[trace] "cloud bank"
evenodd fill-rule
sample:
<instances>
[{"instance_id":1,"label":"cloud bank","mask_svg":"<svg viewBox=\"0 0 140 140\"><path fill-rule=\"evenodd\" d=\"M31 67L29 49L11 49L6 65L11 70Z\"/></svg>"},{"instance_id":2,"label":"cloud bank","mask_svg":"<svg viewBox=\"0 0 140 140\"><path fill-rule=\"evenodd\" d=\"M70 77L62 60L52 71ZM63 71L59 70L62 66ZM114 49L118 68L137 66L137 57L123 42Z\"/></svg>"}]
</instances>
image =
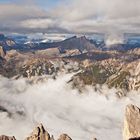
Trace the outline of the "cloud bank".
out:
<instances>
[{"instance_id":1,"label":"cloud bank","mask_svg":"<svg viewBox=\"0 0 140 140\"><path fill-rule=\"evenodd\" d=\"M6 79L1 77L0 84L0 105L7 109L11 113L10 117L7 112L0 112L0 134L13 135L17 137L17 139L21 140L28 136L36 124L42 122L49 132L57 138L59 134L64 133L68 134L75 140L80 140L91 139L92 137L96 137L100 140L106 140L110 139L115 140L122 139L122 131L124 111L126 104L133 103L139 105L140 96L133 94L133 96L130 96L123 99L118 99L113 96L113 90L104 89L104 94L108 95L108 98L102 95L100 95L91 88L88 88L84 95L79 95L77 90L71 89L71 86L67 84L72 75L68 74L66 75L61 75L55 80L50 79L41 83L36 84L32 85L26 79L12 80Z\"/></svg>"},{"instance_id":2,"label":"cloud bank","mask_svg":"<svg viewBox=\"0 0 140 140\"><path fill-rule=\"evenodd\" d=\"M136 33L140 33L140 1L138 0L100 0L72 0L70 1L66 0L62 0L54 6L50 8L45 8L37 4L34 0L29 1L25 1L24 3L20 3L14 2L0 5L1 12L0 15L0 30L9 32L36 33L40 32L51 33L64 33L87 34L91 34L97 32L109 34L112 33L117 33L115 34L122 33L131 32ZM50 7L47 4L46 7Z\"/></svg>"}]
</instances>

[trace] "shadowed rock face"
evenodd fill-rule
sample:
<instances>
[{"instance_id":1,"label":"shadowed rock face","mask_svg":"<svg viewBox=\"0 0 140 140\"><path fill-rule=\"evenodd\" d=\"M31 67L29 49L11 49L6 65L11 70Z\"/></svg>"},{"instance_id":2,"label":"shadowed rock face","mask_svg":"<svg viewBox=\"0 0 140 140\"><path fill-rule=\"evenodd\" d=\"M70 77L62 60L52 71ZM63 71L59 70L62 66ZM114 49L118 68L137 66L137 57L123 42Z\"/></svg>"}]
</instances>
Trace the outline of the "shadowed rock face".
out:
<instances>
[{"instance_id":1,"label":"shadowed rock face","mask_svg":"<svg viewBox=\"0 0 140 140\"><path fill-rule=\"evenodd\" d=\"M136 106L132 105L128 105L126 108L125 116L124 125L124 140L140 140L140 109Z\"/></svg>"},{"instance_id":2,"label":"shadowed rock face","mask_svg":"<svg viewBox=\"0 0 140 140\"><path fill-rule=\"evenodd\" d=\"M1 137L0 135L0 140L16 140L14 136L12 137L7 136L3 135Z\"/></svg>"},{"instance_id":3,"label":"shadowed rock face","mask_svg":"<svg viewBox=\"0 0 140 140\"><path fill-rule=\"evenodd\" d=\"M134 138L128 140L140 140L140 136L139 138Z\"/></svg>"}]
</instances>

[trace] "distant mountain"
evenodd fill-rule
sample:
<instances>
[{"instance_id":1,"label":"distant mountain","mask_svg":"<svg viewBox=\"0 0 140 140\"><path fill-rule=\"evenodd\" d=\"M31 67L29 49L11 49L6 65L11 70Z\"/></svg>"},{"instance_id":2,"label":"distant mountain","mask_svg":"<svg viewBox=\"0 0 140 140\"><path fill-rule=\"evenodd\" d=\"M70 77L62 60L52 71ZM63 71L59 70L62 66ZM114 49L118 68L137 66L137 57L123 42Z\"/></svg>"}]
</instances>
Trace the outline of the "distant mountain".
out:
<instances>
[{"instance_id":1,"label":"distant mountain","mask_svg":"<svg viewBox=\"0 0 140 140\"><path fill-rule=\"evenodd\" d=\"M4 47L7 50L11 50L11 49L23 51L30 51L43 50L51 48L55 48L59 49L60 53L63 53L69 50L77 50L82 53L85 52L89 52L91 50L97 49L96 44L90 40L85 37L86 36L78 37L74 36L74 37L69 38L63 41L55 42L43 42L40 40L37 41L39 42L33 41L33 42L31 41L27 43L23 43L24 38L26 41L26 37L24 36L18 37L14 39L19 41L15 41L6 37L2 34L0 36L0 45Z\"/></svg>"},{"instance_id":2,"label":"distant mountain","mask_svg":"<svg viewBox=\"0 0 140 140\"><path fill-rule=\"evenodd\" d=\"M128 42L124 44L114 44L109 46L103 45L105 46L99 46L99 49L105 51L109 51L113 50L118 51L122 51L122 52L135 49L136 48L140 48L140 42L132 43Z\"/></svg>"},{"instance_id":3,"label":"distant mountain","mask_svg":"<svg viewBox=\"0 0 140 140\"><path fill-rule=\"evenodd\" d=\"M12 39L13 40L18 44L23 44L28 41L28 37L25 35L15 35L11 34L13 35L7 35L7 37Z\"/></svg>"},{"instance_id":4,"label":"distant mountain","mask_svg":"<svg viewBox=\"0 0 140 140\"><path fill-rule=\"evenodd\" d=\"M110 50L110 51L113 50L119 51L123 51L127 50L126 45L127 44L114 44L110 45L107 45L109 46L105 45L102 47L102 50L106 51L107 49L107 51Z\"/></svg>"},{"instance_id":5,"label":"distant mountain","mask_svg":"<svg viewBox=\"0 0 140 140\"><path fill-rule=\"evenodd\" d=\"M66 51L66 50L70 50L77 49L81 52L88 51L95 49L96 49L95 43L94 45L89 39L88 40L85 36L79 37L74 36L74 37L69 38L63 41L57 42L47 43L43 43L35 44L35 47L33 49L37 50L41 49L54 48L59 48L60 52L62 52L62 53Z\"/></svg>"},{"instance_id":6,"label":"distant mountain","mask_svg":"<svg viewBox=\"0 0 140 140\"><path fill-rule=\"evenodd\" d=\"M0 34L0 45L6 48L7 49L9 48L7 47L11 47L17 44L16 43L14 40L13 40L7 37L3 34Z\"/></svg>"},{"instance_id":7,"label":"distant mountain","mask_svg":"<svg viewBox=\"0 0 140 140\"><path fill-rule=\"evenodd\" d=\"M132 37L127 39L124 44L118 44L106 45L104 39L91 39L87 38L84 36L79 37L75 36L72 37L64 40L62 41L55 42L51 41L49 42L48 40L47 42L41 39L36 40L32 39L33 40L29 41L27 36L23 35L17 36L6 36L2 34L0 34L0 45L4 47L7 50L11 50L11 49L23 51L32 51L49 49L51 48L55 48L59 49L60 53L64 53L68 51L75 50L80 52L78 53L84 53L89 52L93 50L99 50L106 51L110 50L121 51L126 51L137 48L140 48L140 39L138 38L132 38Z\"/></svg>"}]
</instances>

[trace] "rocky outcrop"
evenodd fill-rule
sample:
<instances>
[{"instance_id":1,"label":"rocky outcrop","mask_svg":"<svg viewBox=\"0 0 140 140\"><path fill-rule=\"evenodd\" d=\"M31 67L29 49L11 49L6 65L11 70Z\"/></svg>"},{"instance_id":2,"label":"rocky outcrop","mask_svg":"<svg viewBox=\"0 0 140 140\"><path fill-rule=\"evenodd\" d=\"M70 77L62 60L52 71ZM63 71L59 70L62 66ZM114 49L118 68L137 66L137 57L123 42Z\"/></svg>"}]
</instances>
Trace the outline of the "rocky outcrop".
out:
<instances>
[{"instance_id":1,"label":"rocky outcrop","mask_svg":"<svg viewBox=\"0 0 140 140\"><path fill-rule=\"evenodd\" d=\"M42 124L41 124L35 128L29 137L26 138L26 140L53 140L53 138L51 138L49 134L44 128Z\"/></svg>"},{"instance_id":2,"label":"rocky outcrop","mask_svg":"<svg viewBox=\"0 0 140 140\"><path fill-rule=\"evenodd\" d=\"M2 46L0 46L0 57L4 58L6 54L6 52L4 50Z\"/></svg>"},{"instance_id":3,"label":"rocky outcrop","mask_svg":"<svg viewBox=\"0 0 140 140\"><path fill-rule=\"evenodd\" d=\"M12 39L7 39L5 42L7 46L11 47L15 45L16 44L15 41L11 40Z\"/></svg>"},{"instance_id":4,"label":"rocky outcrop","mask_svg":"<svg viewBox=\"0 0 140 140\"><path fill-rule=\"evenodd\" d=\"M7 46L10 47L14 46L16 43L15 41L9 38L3 34L0 34L0 45L7 47Z\"/></svg>"},{"instance_id":5,"label":"rocky outcrop","mask_svg":"<svg viewBox=\"0 0 140 140\"><path fill-rule=\"evenodd\" d=\"M59 139L57 140L72 140L67 134L64 134L60 135Z\"/></svg>"},{"instance_id":6,"label":"rocky outcrop","mask_svg":"<svg viewBox=\"0 0 140 140\"><path fill-rule=\"evenodd\" d=\"M12 137L7 136L3 135L1 137L0 135L0 140L16 140L14 136Z\"/></svg>"},{"instance_id":7,"label":"rocky outcrop","mask_svg":"<svg viewBox=\"0 0 140 140\"><path fill-rule=\"evenodd\" d=\"M42 124L39 124L34 130L29 137L28 137L24 140L54 140L53 134L51 137L50 135L45 129ZM60 136L58 140L72 140L67 134L64 134L60 135Z\"/></svg>"},{"instance_id":8,"label":"rocky outcrop","mask_svg":"<svg viewBox=\"0 0 140 140\"><path fill-rule=\"evenodd\" d=\"M124 123L124 130L123 134L124 136L124 140L140 140L140 109L136 106L132 105L128 105L126 108Z\"/></svg>"}]
</instances>

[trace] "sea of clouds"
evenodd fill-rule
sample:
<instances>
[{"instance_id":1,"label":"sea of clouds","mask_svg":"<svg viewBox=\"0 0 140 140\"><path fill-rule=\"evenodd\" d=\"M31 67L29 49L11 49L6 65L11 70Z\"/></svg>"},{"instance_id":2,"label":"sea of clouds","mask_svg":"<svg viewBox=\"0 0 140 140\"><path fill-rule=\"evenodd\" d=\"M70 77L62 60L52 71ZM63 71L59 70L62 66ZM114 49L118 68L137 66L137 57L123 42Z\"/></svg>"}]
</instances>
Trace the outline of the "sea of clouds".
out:
<instances>
[{"instance_id":1,"label":"sea of clouds","mask_svg":"<svg viewBox=\"0 0 140 140\"><path fill-rule=\"evenodd\" d=\"M71 136L75 140L89 140L95 137L99 140L115 140L122 139L122 133L125 105L132 103L140 106L139 99L140 101L140 95L133 92L126 97L119 99L114 95L114 90L110 90L104 87L104 95L102 95L97 92L95 92L93 88L89 87L84 92L85 94L80 95L77 89L72 89L70 84L66 83L71 79L72 74L59 75L56 79L49 79L43 82L32 84L26 79L20 78L22 79L14 80L0 77L0 106L7 110L10 113L0 111L0 134L10 135L14 135L18 140L22 140L26 138L32 131L35 126L39 123L43 123L44 127L52 134L57 138L62 133L66 133Z\"/></svg>"}]
</instances>

